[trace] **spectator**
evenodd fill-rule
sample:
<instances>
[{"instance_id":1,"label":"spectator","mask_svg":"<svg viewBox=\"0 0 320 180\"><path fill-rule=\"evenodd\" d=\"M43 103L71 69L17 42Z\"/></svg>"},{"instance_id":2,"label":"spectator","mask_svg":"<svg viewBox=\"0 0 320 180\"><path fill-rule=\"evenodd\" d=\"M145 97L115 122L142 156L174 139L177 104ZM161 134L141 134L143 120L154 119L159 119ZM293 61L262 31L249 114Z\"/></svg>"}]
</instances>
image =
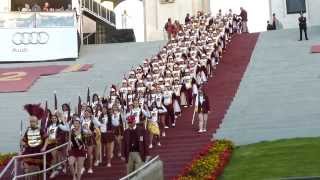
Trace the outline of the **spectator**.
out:
<instances>
[{"instance_id":1,"label":"spectator","mask_svg":"<svg viewBox=\"0 0 320 180\"><path fill-rule=\"evenodd\" d=\"M239 16L242 18L242 32L244 33L248 33L247 20L248 22L247 15L247 11L242 7L240 7L241 12Z\"/></svg>"},{"instance_id":2,"label":"spectator","mask_svg":"<svg viewBox=\"0 0 320 180\"><path fill-rule=\"evenodd\" d=\"M272 23L273 29L276 30L282 29L282 25L278 18L276 18L276 14L274 13L273 12Z\"/></svg>"},{"instance_id":3,"label":"spectator","mask_svg":"<svg viewBox=\"0 0 320 180\"><path fill-rule=\"evenodd\" d=\"M62 6L58 9L55 10L58 12L60 12L65 11L64 6Z\"/></svg>"},{"instance_id":4,"label":"spectator","mask_svg":"<svg viewBox=\"0 0 320 180\"><path fill-rule=\"evenodd\" d=\"M43 7L42 10L42 11L49 12L50 10L50 6L48 2L45 2Z\"/></svg>"},{"instance_id":5,"label":"spectator","mask_svg":"<svg viewBox=\"0 0 320 180\"><path fill-rule=\"evenodd\" d=\"M273 13L272 18L272 24L273 30L276 30L277 28L276 23L277 19L275 15L275 13Z\"/></svg>"},{"instance_id":6,"label":"spectator","mask_svg":"<svg viewBox=\"0 0 320 180\"><path fill-rule=\"evenodd\" d=\"M72 11L73 9L72 10L72 5L69 3L67 6L66 12L67 11Z\"/></svg>"},{"instance_id":7,"label":"spectator","mask_svg":"<svg viewBox=\"0 0 320 180\"><path fill-rule=\"evenodd\" d=\"M30 12L31 11L30 6L29 4L25 3L25 7L20 10L23 12Z\"/></svg>"},{"instance_id":8,"label":"spectator","mask_svg":"<svg viewBox=\"0 0 320 180\"><path fill-rule=\"evenodd\" d=\"M274 28L272 24L270 24L270 21L267 21L267 30L269 30L267 31L274 30Z\"/></svg>"},{"instance_id":9,"label":"spectator","mask_svg":"<svg viewBox=\"0 0 320 180\"><path fill-rule=\"evenodd\" d=\"M41 11L41 7L36 3L32 6L32 12L40 12Z\"/></svg>"}]
</instances>

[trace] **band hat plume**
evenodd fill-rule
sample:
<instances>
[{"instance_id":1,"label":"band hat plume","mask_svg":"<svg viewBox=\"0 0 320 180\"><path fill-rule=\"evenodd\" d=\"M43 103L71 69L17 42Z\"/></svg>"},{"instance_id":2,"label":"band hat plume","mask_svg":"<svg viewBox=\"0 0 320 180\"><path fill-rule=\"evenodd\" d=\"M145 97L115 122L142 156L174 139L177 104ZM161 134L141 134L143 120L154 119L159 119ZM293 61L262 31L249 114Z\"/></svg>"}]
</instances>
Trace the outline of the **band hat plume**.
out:
<instances>
[{"instance_id":1,"label":"band hat plume","mask_svg":"<svg viewBox=\"0 0 320 180\"><path fill-rule=\"evenodd\" d=\"M28 113L31 116L35 116L38 120L42 119L45 115L45 110L44 112L43 108L41 108L40 104L26 104L24 107L24 108Z\"/></svg>"},{"instance_id":2,"label":"band hat plume","mask_svg":"<svg viewBox=\"0 0 320 180\"><path fill-rule=\"evenodd\" d=\"M128 115L127 122L130 123L135 123L135 116L133 115L129 116Z\"/></svg>"}]
</instances>

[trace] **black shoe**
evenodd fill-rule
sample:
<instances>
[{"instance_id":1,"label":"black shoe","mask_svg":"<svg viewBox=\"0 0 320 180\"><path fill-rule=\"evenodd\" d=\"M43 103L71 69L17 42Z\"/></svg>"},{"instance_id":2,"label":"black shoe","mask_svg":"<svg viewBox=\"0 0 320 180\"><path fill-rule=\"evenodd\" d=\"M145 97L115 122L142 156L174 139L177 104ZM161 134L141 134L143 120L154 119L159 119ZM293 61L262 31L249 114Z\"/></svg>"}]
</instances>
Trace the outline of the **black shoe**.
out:
<instances>
[{"instance_id":1,"label":"black shoe","mask_svg":"<svg viewBox=\"0 0 320 180\"><path fill-rule=\"evenodd\" d=\"M297 41L302 41L302 39L301 39Z\"/></svg>"},{"instance_id":2,"label":"black shoe","mask_svg":"<svg viewBox=\"0 0 320 180\"><path fill-rule=\"evenodd\" d=\"M305 39L308 40L308 38Z\"/></svg>"}]
</instances>

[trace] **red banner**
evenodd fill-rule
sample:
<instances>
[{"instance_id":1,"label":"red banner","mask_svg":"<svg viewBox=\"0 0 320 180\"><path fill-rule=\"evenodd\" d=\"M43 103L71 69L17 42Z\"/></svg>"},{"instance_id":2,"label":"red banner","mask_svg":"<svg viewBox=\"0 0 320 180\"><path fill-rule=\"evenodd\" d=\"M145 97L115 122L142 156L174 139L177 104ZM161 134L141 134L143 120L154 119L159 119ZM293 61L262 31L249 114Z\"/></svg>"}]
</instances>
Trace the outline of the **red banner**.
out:
<instances>
[{"instance_id":1,"label":"red banner","mask_svg":"<svg viewBox=\"0 0 320 180\"><path fill-rule=\"evenodd\" d=\"M311 47L311 53L320 53L320 45L315 45Z\"/></svg>"}]
</instances>

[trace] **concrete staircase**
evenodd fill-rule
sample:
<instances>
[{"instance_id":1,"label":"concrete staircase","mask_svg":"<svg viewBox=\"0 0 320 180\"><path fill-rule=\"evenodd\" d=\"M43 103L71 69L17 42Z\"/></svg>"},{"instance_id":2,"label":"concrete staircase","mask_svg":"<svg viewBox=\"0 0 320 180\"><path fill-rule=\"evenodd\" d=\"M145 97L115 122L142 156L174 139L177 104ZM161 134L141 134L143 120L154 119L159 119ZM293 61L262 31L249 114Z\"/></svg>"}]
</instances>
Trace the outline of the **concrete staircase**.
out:
<instances>
[{"instance_id":1,"label":"concrete staircase","mask_svg":"<svg viewBox=\"0 0 320 180\"><path fill-rule=\"evenodd\" d=\"M214 138L225 138L233 140L237 145L253 143L261 141L300 137L312 137L320 135L320 113L319 108L320 98L319 93L320 87L319 80L320 74L319 70L320 66L319 58L320 54L310 54L310 46L320 41L319 34L320 27L314 27L309 31L313 40L298 42L298 30L295 29L267 32L261 34L256 47L253 53L251 60L236 96L218 130L214 135Z\"/></svg>"}]
</instances>

